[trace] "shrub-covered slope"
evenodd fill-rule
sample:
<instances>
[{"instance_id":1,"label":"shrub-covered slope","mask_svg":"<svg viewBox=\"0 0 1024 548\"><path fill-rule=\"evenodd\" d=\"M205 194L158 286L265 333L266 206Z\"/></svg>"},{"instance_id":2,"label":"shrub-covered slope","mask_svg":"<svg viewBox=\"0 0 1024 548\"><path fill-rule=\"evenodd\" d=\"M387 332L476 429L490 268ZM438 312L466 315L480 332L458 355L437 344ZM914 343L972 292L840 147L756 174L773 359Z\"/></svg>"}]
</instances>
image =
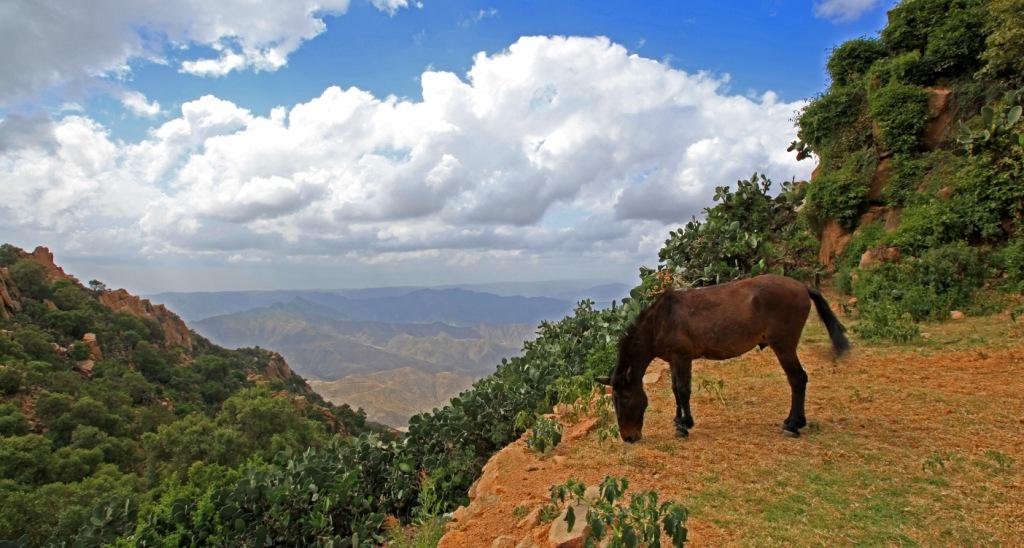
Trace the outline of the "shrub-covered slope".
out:
<instances>
[{"instance_id":1,"label":"shrub-covered slope","mask_svg":"<svg viewBox=\"0 0 1024 548\"><path fill-rule=\"evenodd\" d=\"M19 540L29 545L92 538L111 523L126 524L177 483L196 474L211 477L235 474L248 463L271 460L280 452L300 453L308 447L326 445L332 438L365 428L365 417L346 408L334 408L322 400L277 354L258 349L224 350L189 332L184 323L169 311L122 291L110 291L94 280L88 289L53 263L51 254L43 247L30 254L8 245L0 246L0 508L0 539Z\"/></svg>"}]
</instances>

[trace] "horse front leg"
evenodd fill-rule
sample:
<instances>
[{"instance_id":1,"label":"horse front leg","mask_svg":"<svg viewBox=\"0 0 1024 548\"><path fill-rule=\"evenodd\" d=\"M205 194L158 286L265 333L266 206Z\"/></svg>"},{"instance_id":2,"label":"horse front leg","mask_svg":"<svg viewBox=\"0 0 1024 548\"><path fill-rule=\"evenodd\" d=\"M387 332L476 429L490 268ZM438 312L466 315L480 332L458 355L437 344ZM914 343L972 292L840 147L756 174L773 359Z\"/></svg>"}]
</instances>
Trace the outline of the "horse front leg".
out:
<instances>
[{"instance_id":1,"label":"horse front leg","mask_svg":"<svg viewBox=\"0 0 1024 548\"><path fill-rule=\"evenodd\" d=\"M690 404L692 368L692 360L685 356L675 356L671 361L672 386L676 404L676 412L674 422L677 437L687 437L689 428L694 427L694 421L691 413Z\"/></svg>"}]
</instances>

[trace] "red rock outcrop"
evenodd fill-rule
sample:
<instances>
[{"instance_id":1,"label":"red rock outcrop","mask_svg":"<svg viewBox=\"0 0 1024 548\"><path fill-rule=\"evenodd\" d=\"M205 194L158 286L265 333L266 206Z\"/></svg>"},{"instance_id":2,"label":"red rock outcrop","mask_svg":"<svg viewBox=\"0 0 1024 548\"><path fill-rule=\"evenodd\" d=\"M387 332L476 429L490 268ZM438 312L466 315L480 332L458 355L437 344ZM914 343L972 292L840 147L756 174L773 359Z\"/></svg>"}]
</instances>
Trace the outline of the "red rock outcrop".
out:
<instances>
[{"instance_id":1,"label":"red rock outcrop","mask_svg":"<svg viewBox=\"0 0 1024 548\"><path fill-rule=\"evenodd\" d=\"M97 340L95 333L85 333L82 338L82 342L90 349L89 359L94 360L98 360L102 359L102 352Z\"/></svg>"},{"instance_id":2,"label":"red rock outcrop","mask_svg":"<svg viewBox=\"0 0 1024 548\"><path fill-rule=\"evenodd\" d=\"M893 170L891 158L884 158L879 161L874 175L872 179L868 197L870 201L875 202L881 201L885 189L888 185L891 179Z\"/></svg>"},{"instance_id":3,"label":"red rock outcrop","mask_svg":"<svg viewBox=\"0 0 1024 548\"><path fill-rule=\"evenodd\" d=\"M868 270L882 263L889 262L898 262L902 256L899 248L894 246L880 246L875 248L865 251L860 258L859 264L859 268L863 270Z\"/></svg>"},{"instance_id":4,"label":"red rock outcrop","mask_svg":"<svg viewBox=\"0 0 1024 548\"><path fill-rule=\"evenodd\" d=\"M826 224L822 232L821 239L821 245L819 251L819 261L829 272L834 271L835 267L834 263L836 258L842 253L852 236L835 220L830 220Z\"/></svg>"},{"instance_id":5,"label":"red rock outcrop","mask_svg":"<svg viewBox=\"0 0 1024 548\"><path fill-rule=\"evenodd\" d=\"M50 282L62 279L70 280L76 283L80 283L78 279L73 276L68 274L54 262L54 257L52 252L47 247L39 246L31 253L26 256L34 260L43 267L47 278Z\"/></svg>"},{"instance_id":6,"label":"red rock outcrop","mask_svg":"<svg viewBox=\"0 0 1024 548\"><path fill-rule=\"evenodd\" d=\"M0 318L9 318L21 310L20 298L16 287L7 267L0 267Z\"/></svg>"},{"instance_id":7,"label":"red rock outcrop","mask_svg":"<svg viewBox=\"0 0 1024 548\"><path fill-rule=\"evenodd\" d=\"M955 111L954 97L949 88L931 88L927 104L927 119L923 135L923 142L926 149L933 150L939 147L946 140L953 122Z\"/></svg>"},{"instance_id":8,"label":"red rock outcrop","mask_svg":"<svg viewBox=\"0 0 1024 548\"><path fill-rule=\"evenodd\" d=\"M164 333L165 345L170 346L178 346L188 350L192 350L192 342L188 327L181 318L169 310L163 305L154 305L147 299L143 299L134 295L123 289L100 292L99 299L100 303L115 312L123 312L155 321L160 325Z\"/></svg>"}]
</instances>

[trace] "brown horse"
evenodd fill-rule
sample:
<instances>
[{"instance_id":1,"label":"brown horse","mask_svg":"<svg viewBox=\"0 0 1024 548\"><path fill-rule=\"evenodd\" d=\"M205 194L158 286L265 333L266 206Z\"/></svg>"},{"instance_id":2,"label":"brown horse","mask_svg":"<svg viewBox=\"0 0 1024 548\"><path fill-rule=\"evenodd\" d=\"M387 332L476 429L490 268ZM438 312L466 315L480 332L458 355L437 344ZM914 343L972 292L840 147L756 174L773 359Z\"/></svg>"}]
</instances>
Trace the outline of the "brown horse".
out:
<instances>
[{"instance_id":1,"label":"brown horse","mask_svg":"<svg viewBox=\"0 0 1024 548\"><path fill-rule=\"evenodd\" d=\"M796 350L812 301L829 334L836 357L850 349L842 326L821 293L793 279L776 275L762 275L756 277L698 289L668 291L660 295L642 312L620 341L618 361L610 379L613 400L621 436L627 442L639 441L648 400L643 388L642 378L652 359L657 357L670 362L673 388L676 403L675 428L678 436L685 437L694 425L690 404L692 360L701 358L723 360L741 355L756 346L772 348L785 372L791 388L791 409L782 426L784 435L795 437L806 424L804 405L807 375L798 359Z\"/></svg>"}]
</instances>

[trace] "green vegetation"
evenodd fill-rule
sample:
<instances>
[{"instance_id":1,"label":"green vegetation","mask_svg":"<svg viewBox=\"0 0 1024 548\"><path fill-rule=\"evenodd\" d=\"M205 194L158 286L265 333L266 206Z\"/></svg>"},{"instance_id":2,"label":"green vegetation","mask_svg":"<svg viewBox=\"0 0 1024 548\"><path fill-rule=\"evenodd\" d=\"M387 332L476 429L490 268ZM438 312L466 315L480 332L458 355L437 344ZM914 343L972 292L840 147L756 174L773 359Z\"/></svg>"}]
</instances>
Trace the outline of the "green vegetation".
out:
<instances>
[{"instance_id":1,"label":"green vegetation","mask_svg":"<svg viewBox=\"0 0 1024 548\"><path fill-rule=\"evenodd\" d=\"M556 507L568 501L587 505L586 523L589 527L585 540L586 547L596 546L608 535L608 545L615 548L645 546L660 547L662 532L671 539L673 547L681 547L686 543L688 531L686 527L687 511L682 505L671 500L659 504L659 495L654 490L631 494L629 505L624 505L621 500L628 489L629 483L627 479L608 476L602 481L596 499L585 499L586 485L572 478L562 485L551 486L551 505ZM576 525L577 517L572 506L567 506L565 519L570 532Z\"/></svg>"},{"instance_id":2,"label":"green vegetation","mask_svg":"<svg viewBox=\"0 0 1024 548\"><path fill-rule=\"evenodd\" d=\"M533 426L526 440L526 446L538 454L546 454L553 450L561 440L562 436L562 426L556 421L546 417L541 417L535 421Z\"/></svg>"},{"instance_id":3,"label":"green vegetation","mask_svg":"<svg viewBox=\"0 0 1024 548\"><path fill-rule=\"evenodd\" d=\"M568 318L539 325L537 338L443 408L411 418L408 434L398 440L374 432L361 413L343 407L330 410L296 378L251 380L266 369L270 354L257 350L226 351L194 335L192 351L164 346L160 325L134 316L109 312L96 299L106 289L96 280L88 289L66 280L50 282L42 268L9 246L0 247L0 265L7 268L24 309L0 324L0 537L33 545L69 540L83 544L116 543L122 545L324 544L373 546L386 541L388 515L403 523L436 524L440 514L467 502L466 493L490 455L528 431L546 447L557 443L540 417L556 403L588 402L595 379L612 370L618 338L654 294L671 286L702 286L773 271L810 281L822 269L816 255L820 230L831 221L853 233L836 262L836 288L856 297L857 332L862 338L908 341L919 336L918 321L945 319L951 310L989 311L992 291L1020 291L1024 285L1024 153L1019 94L1005 94L1021 86L1021 0L906 0L897 6L879 40L860 38L836 48L827 64L833 84L798 115L799 139L792 147L800 157L819 156L818 174L810 184L786 182L774 196L769 179L760 175L716 190L715 205L668 236L658 270L644 269L629 299L604 310L582 301ZM659 522L673 539L685 540L685 511L650 494L636 496L628 507L616 504L626 485L607 479L591 530L610 532L617 543L656 538ZM959 144L930 125L929 99L939 96L931 88L947 88L957 106L950 115L963 124ZM898 517L901 493L875 493L880 528ZM90 349L79 343L85 333L95 333L104 353L87 373L79 363ZM861 254L882 247L897 247L898 257L860 269ZM766 512L818 511L795 498L763 504ZM868 195L881 162L891 161L892 175L879 196ZM871 210L897 211L899 223L860 222ZM866 543L909 541L871 531ZM330 434L339 421L352 436ZM832 507L846 512L851 505L838 499ZM597 404L607 423L611 410Z\"/></svg>"}]
</instances>

